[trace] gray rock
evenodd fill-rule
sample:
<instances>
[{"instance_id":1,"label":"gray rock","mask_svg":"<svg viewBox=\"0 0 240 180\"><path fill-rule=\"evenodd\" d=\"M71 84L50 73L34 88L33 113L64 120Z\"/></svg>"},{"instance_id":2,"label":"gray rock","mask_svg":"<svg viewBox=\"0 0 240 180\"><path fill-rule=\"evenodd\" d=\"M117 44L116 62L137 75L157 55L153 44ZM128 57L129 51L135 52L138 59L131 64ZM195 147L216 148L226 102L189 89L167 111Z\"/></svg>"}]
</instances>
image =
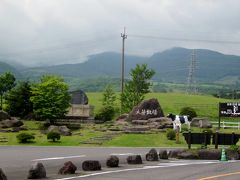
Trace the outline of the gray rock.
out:
<instances>
[{"instance_id":1,"label":"gray rock","mask_svg":"<svg viewBox=\"0 0 240 180\"><path fill-rule=\"evenodd\" d=\"M0 167L0 180L7 180L7 178L2 169Z\"/></svg>"},{"instance_id":2,"label":"gray rock","mask_svg":"<svg viewBox=\"0 0 240 180\"><path fill-rule=\"evenodd\" d=\"M70 129L65 126L59 126L59 131L61 135L67 136L71 136L72 134Z\"/></svg>"},{"instance_id":3,"label":"gray rock","mask_svg":"<svg viewBox=\"0 0 240 180\"><path fill-rule=\"evenodd\" d=\"M168 159L168 155L167 150L160 150L159 153L159 158L162 159Z\"/></svg>"},{"instance_id":4,"label":"gray rock","mask_svg":"<svg viewBox=\"0 0 240 180\"><path fill-rule=\"evenodd\" d=\"M0 121L10 119L11 118L9 114L8 113L1 110L0 111Z\"/></svg>"},{"instance_id":5,"label":"gray rock","mask_svg":"<svg viewBox=\"0 0 240 180\"><path fill-rule=\"evenodd\" d=\"M128 120L130 121L135 120L147 120L151 118L162 117L164 117L164 115L161 107L157 99L153 98L153 99L146 100L142 102L138 105L133 108L133 109L129 114Z\"/></svg>"},{"instance_id":6,"label":"gray rock","mask_svg":"<svg viewBox=\"0 0 240 180\"><path fill-rule=\"evenodd\" d=\"M148 124L149 126L154 128L154 127L158 129L171 128L173 128L173 123L171 119L169 118L164 117L161 117L157 118L152 118L148 119Z\"/></svg>"},{"instance_id":7,"label":"gray rock","mask_svg":"<svg viewBox=\"0 0 240 180\"><path fill-rule=\"evenodd\" d=\"M149 161L158 161L158 154L156 150L156 148L155 150L154 148L150 150L146 155L146 160Z\"/></svg>"},{"instance_id":8,"label":"gray rock","mask_svg":"<svg viewBox=\"0 0 240 180\"><path fill-rule=\"evenodd\" d=\"M207 128L212 128L212 124L211 124L210 120L209 120L206 118L193 118L191 122L191 127Z\"/></svg>"},{"instance_id":9,"label":"gray rock","mask_svg":"<svg viewBox=\"0 0 240 180\"><path fill-rule=\"evenodd\" d=\"M168 158L178 158L178 154L179 154L186 151L187 150L179 149L173 149L175 150L170 150L168 154Z\"/></svg>"},{"instance_id":10,"label":"gray rock","mask_svg":"<svg viewBox=\"0 0 240 180\"><path fill-rule=\"evenodd\" d=\"M70 161L66 162L65 162L63 167L61 168L60 169L58 173L59 174L75 174L75 172L77 169L77 167Z\"/></svg>"},{"instance_id":11,"label":"gray rock","mask_svg":"<svg viewBox=\"0 0 240 180\"><path fill-rule=\"evenodd\" d=\"M178 153L177 158L182 159L199 159L198 153L196 152L190 151L186 151L184 152Z\"/></svg>"},{"instance_id":12,"label":"gray rock","mask_svg":"<svg viewBox=\"0 0 240 180\"><path fill-rule=\"evenodd\" d=\"M19 127L23 125L23 122L19 120L16 118L13 118L9 119L0 121L0 127L5 128Z\"/></svg>"},{"instance_id":13,"label":"gray rock","mask_svg":"<svg viewBox=\"0 0 240 180\"><path fill-rule=\"evenodd\" d=\"M148 120L134 120L133 119L132 124L139 125L147 125L148 124Z\"/></svg>"},{"instance_id":14,"label":"gray rock","mask_svg":"<svg viewBox=\"0 0 240 180\"><path fill-rule=\"evenodd\" d=\"M46 178L46 171L42 163L37 162L35 163L34 163L31 167L29 171L28 178L29 179L37 179Z\"/></svg>"},{"instance_id":15,"label":"gray rock","mask_svg":"<svg viewBox=\"0 0 240 180\"><path fill-rule=\"evenodd\" d=\"M72 134L70 129L65 126L56 126L53 125L49 126L47 133L48 131L48 133L51 132L57 132L61 134L62 135L67 136L71 136Z\"/></svg>"},{"instance_id":16,"label":"gray rock","mask_svg":"<svg viewBox=\"0 0 240 180\"><path fill-rule=\"evenodd\" d=\"M101 170L101 165L99 161L89 160L85 161L82 163L82 169L85 171L94 171Z\"/></svg>"},{"instance_id":17,"label":"gray rock","mask_svg":"<svg viewBox=\"0 0 240 180\"><path fill-rule=\"evenodd\" d=\"M239 156L238 152L230 149L227 149L226 151L227 159L230 160L239 160Z\"/></svg>"},{"instance_id":18,"label":"gray rock","mask_svg":"<svg viewBox=\"0 0 240 180\"><path fill-rule=\"evenodd\" d=\"M106 164L108 167L118 167L119 165L119 158L116 156L112 156L114 155L111 156L107 159Z\"/></svg>"},{"instance_id":19,"label":"gray rock","mask_svg":"<svg viewBox=\"0 0 240 180\"><path fill-rule=\"evenodd\" d=\"M208 160L219 160L221 157L221 150L203 150L205 149L201 150L198 151L199 159Z\"/></svg>"},{"instance_id":20,"label":"gray rock","mask_svg":"<svg viewBox=\"0 0 240 180\"><path fill-rule=\"evenodd\" d=\"M130 164L142 164L142 159L140 155L131 155L133 156L128 156L127 159L127 163Z\"/></svg>"}]
</instances>

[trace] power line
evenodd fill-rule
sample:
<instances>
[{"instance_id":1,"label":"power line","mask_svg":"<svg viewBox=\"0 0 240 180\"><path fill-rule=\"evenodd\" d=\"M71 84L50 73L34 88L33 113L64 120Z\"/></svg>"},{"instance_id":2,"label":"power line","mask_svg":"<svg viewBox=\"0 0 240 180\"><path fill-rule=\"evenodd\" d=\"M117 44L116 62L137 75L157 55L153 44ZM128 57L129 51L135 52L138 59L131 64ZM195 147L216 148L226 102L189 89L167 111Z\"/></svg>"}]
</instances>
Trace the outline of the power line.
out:
<instances>
[{"instance_id":1,"label":"power line","mask_svg":"<svg viewBox=\"0 0 240 180\"><path fill-rule=\"evenodd\" d=\"M169 41L173 41L190 42L195 42L212 43L229 44L240 44L240 41L233 41L213 40L203 39L199 39L183 38L179 38L163 37L159 36L143 35L135 35L132 34L128 35L129 37L138 38L152 39L156 39Z\"/></svg>"}]
</instances>

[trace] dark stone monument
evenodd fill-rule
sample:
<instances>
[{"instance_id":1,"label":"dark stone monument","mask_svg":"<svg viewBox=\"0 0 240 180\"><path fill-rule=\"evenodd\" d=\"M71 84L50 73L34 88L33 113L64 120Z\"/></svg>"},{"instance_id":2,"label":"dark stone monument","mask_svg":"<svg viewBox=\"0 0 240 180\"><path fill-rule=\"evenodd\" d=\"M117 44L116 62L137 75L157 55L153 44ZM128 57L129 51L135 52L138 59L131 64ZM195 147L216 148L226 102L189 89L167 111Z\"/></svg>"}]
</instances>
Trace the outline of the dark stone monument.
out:
<instances>
[{"instance_id":1,"label":"dark stone monument","mask_svg":"<svg viewBox=\"0 0 240 180\"><path fill-rule=\"evenodd\" d=\"M138 105L133 108L133 109L129 114L128 120L130 121L135 120L147 120L151 118L162 117L164 117L164 114L160 105L157 99L153 98L153 99L146 100L142 102Z\"/></svg>"},{"instance_id":2,"label":"dark stone monument","mask_svg":"<svg viewBox=\"0 0 240 180\"><path fill-rule=\"evenodd\" d=\"M69 103L73 104L77 104L86 105L88 104L88 98L86 94L81 90L75 90L77 91L70 92L71 98L71 102Z\"/></svg>"}]
</instances>

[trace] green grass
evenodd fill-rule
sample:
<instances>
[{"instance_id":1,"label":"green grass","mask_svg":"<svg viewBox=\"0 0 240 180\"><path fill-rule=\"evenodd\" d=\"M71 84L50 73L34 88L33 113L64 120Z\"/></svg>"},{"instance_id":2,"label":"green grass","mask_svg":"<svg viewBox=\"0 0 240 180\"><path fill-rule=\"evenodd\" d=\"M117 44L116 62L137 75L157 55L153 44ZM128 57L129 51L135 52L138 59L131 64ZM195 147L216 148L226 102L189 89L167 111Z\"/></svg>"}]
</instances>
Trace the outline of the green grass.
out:
<instances>
[{"instance_id":1,"label":"green grass","mask_svg":"<svg viewBox=\"0 0 240 180\"><path fill-rule=\"evenodd\" d=\"M216 121L218 118L218 106L219 102L229 102L233 101L233 100L217 98L214 97L209 95L191 95L179 93L150 93L146 95L145 99L156 98L157 98L166 116L168 113L172 113L179 114L181 108L188 106L193 107L196 111L199 117L207 117L211 119ZM100 93L87 93L89 100L90 104L95 106L95 112L99 112L98 111L101 107L101 105L102 93L98 92ZM118 97L117 105L120 106L120 102ZM119 97L119 93L116 95Z\"/></svg>"}]
</instances>

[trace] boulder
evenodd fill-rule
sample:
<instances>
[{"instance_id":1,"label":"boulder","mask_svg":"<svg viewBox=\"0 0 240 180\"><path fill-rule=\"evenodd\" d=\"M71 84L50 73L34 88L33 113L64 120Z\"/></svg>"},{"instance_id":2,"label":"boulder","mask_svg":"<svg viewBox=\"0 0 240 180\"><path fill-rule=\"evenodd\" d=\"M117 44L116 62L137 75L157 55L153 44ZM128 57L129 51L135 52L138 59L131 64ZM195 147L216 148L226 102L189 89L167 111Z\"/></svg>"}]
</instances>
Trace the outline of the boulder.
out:
<instances>
[{"instance_id":1,"label":"boulder","mask_svg":"<svg viewBox=\"0 0 240 180\"><path fill-rule=\"evenodd\" d=\"M0 121L10 119L11 118L9 114L7 112L0 110Z\"/></svg>"},{"instance_id":2,"label":"boulder","mask_svg":"<svg viewBox=\"0 0 240 180\"><path fill-rule=\"evenodd\" d=\"M150 150L146 155L146 160L149 161L158 161L158 154L156 150L156 148L155 150L154 148Z\"/></svg>"},{"instance_id":3,"label":"boulder","mask_svg":"<svg viewBox=\"0 0 240 180\"><path fill-rule=\"evenodd\" d=\"M0 167L0 180L7 180L7 178L2 169Z\"/></svg>"},{"instance_id":4,"label":"boulder","mask_svg":"<svg viewBox=\"0 0 240 180\"><path fill-rule=\"evenodd\" d=\"M171 119L166 117L161 117L157 118L152 118L148 119L148 124L150 127L154 127L158 129L171 128L173 128L173 123Z\"/></svg>"},{"instance_id":5,"label":"boulder","mask_svg":"<svg viewBox=\"0 0 240 180\"><path fill-rule=\"evenodd\" d=\"M82 169L85 171L94 171L101 170L101 165L99 161L89 160L85 161L82 163Z\"/></svg>"},{"instance_id":6,"label":"boulder","mask_svg":"<svg viewBox=\"0 0 240 180\"><path fill-rule=\"evenodd\" d=\"M148 120L134 120L133 119L132 124L139 125L147 125L148 124Z\"/></svg>"},{"instance_id":7,"label":"boulder","mask_svg":"<svg viewBox=\"0 0 240 180\"><path fill-rule=\"evenodd\" d=\"M192 126L190 127L208 128L212 128L212 125L210 121L206 118L193 118L190 125Z\"/></svg>"},{"instance_id":8,"label":"boulder","mask_svg":"<svg viewBox=\"0 0 240 180\"><path fill-rule=\"evenodd\" d=\"M203 149L198 151L199 159L208 160L219 160L221 157L221 150L209 150Z\"/></svg>"},{"instance_id":9,"label":"boulder","mask_svg":"<svg viewBox=\"0 0 240 180\"><path fill-rule=\"evenodd\" d=\"M77 167L70 161L66 162L65 162L63 167L61 168L60 169L58 173L59 174L75 174L75 172L77 169Z\"/></svg>"},{"instance_id":10,"label":"boulder","mask_svg":"<svg viewBox=\"0 0 240 180\"><path fill-rule=\"evenodd\" d=\"M33 164L30 169L28 175L28 179L37 179L46 178L46 171L42 163L37 162Z\"/></svg>"},{"instance_id":11,"label":"boulder","mask_svg":"<svg viewBox=\"0 0 240 180\"><path fill-rule=\"evenodd\" d=\"M137 125L139 126L126 127L124 130L125 133L143 133L150 130L150 127L148 126L141 126Z\"/></svg>"},{"instance_id":12,"label":"boulder","mask_svg":"<svg viewBox=\"0 0 240 180\"><path fill-rule=\"evenodd\" d=\"M16 118L13 118L9 119L0 121L0 127L5 128L19 127L23 125L23 122L19 120Z\"/></svg>"},{"instance_id":13,"label":"boulder","mask_svg":"<svg viewBox=\"0 0 240 180\"><path fill-rule=\"evenodd\" d=\"M159 158L162 159L168 159L168 155L167 150L160 150L159 153Z\"/></svg>"},{"instance_id":14,"label":"boulder","mask_svg":"<svg viewBox=\"0 0 240 180\"><path fill-rule=\"evenodd\" d=\"M229 149L226 150L227 159L230 160L239 160L239 155L237 151Z\"/></svg>"},{"instance_id":15,"label":"boulder","mask_svg":"<svg viewBox=\"0 0 240 180\"><path fill-rule=\"evenodd\" d=\"M65 126L56 126L52 125L51 126L50 125L48 129L48 133L51 132L57 132L61 134L61 135L68 136L72 135L71 130Z\"/></svg>"},{"instance_id":16,"label":"boulder","mask_svg":"<svg viewBox=\"0 0 240 180\"><path fill-rule=\"evenodd\" d=\"M182 159L199 159L198 153L197 152L189 151L184 151L186 152L182 152L178 153L177 158Z\"/></svg>"},{"instance_id":17,"label":"boulder","mask_svg":"<svg viewBox=\"0 0 240 180\"><path fill-rule=\"evenodd\" d=\"M119 158L116 156L113 155L109 157L106 162L107 167L118 167L119 165Z\"/></svg>"},{"instance_id":18,"label":"boulder","mask_svg":"<svg viewBox=\"0 0 240 180\"><path fill-rule=\"evenodd\" d=\"M146 100L142 102L138 105L133 108L133 109L129 114L128 120L130 121L135 120L147 120L151 118L162 117L164 117L164 115L161 107L157 99L153 98L153 99Z\"/></svg>"},{"instance_id":19,"label":"boulder","mask_svg":"<svg viewBox=\"0 0 240 180\"><path fill-rule=\"evenodd\" d=\"M72 134L70 129L65 126L59 126L59 131L61 135L67 136L71 136Z\"/></svg>"},{"instance_id":20,"label":"boulder","mask_svg":"<svg viewBox=\"0 0 240 180\"><path fill-rule=\"evenodd\" d=\"M127 159L127 163L130 164L142 164L142 159L140 155L130 155L132 156L128 156Z\"/></svg>"},{"instance_id":21,"label":"boulder","mask_svg":"<svg viewBox=\"0 0 240 180\"><path fill-rule=\"evenodd\" d=\"M175 150L170 150L168 154L168 158L178 158L178 154L179 154L186 151L187 150L179 149L173 149Z\"/></svg>"},{"instance_id":22,"label":"boulder","mask_svg":"<svg viewBox=\"0 0 240 180\"><path fill-rule=\"evenodd\" d=\"M116 121L126 121L128 117L128 114L124 113L126 114L121 114L120 116L116 118Z\"/></svg>"}]
</instances>

